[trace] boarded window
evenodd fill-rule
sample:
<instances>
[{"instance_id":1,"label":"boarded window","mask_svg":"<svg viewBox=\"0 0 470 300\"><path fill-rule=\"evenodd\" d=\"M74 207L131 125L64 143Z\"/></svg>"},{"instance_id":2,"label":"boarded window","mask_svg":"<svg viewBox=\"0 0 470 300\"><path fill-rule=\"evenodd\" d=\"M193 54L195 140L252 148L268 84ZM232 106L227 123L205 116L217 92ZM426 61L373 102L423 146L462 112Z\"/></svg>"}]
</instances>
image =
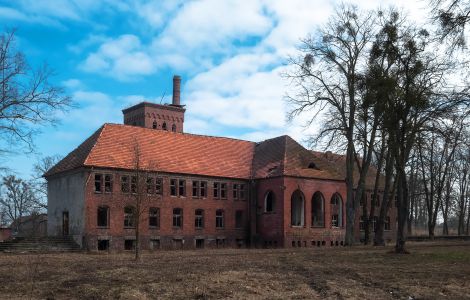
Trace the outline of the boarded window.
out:
<instances>
[{"instance_id":1,"label":"boarded window","mask_svg":"<svg viewBox=\"0 0 470 300\"><path fill-rule=\"evenodd\" d=\"M195 227L196 229L200 229L204 227L204 211L202 209L199 209L195 210Z\"/></svg>"},{"instance_id":2,"label":"boarded window","mask_svg":"<svg viewBox=\"0 0 470 300\"><path fill-rule=\"evenodd\" d=\"M180 208L174 208L173 211L173 227L177 228L181 228L183 223L183 214L182 216L183 210Z\"/></svg>"},{"instance_id":3,"label":"boarded window","mask_svg":"<svg viewBox=\"0 0 470 300\"><path fill-rule=\"evenodd\" d=\"M219 210L216 211L216 228L220 228L219 229L224 227L224 211L219 209Z\"/></svg>"},{"instance_id":4,"label":"boarded window","mask_svg":"<svg viewBox=\"0 0 470 300\"><path fill-rule=\"evenodd\" d=\"M102 207L98 207L97 212L97 226L100 227L108 227L109 221L109 207L105 206L100 206Z\"/></svg>"},{"instance_id":5,"label":"boarded window","mask_svg":"<svg viewBox=\"0 0 470 300\"><path fill-rule=\"evenodd\" d=\"M158 228L160 224L160 212L159 208L158 208L153 207L149 208L149 227L154 228Z\"/></svg>"}]
</instances>

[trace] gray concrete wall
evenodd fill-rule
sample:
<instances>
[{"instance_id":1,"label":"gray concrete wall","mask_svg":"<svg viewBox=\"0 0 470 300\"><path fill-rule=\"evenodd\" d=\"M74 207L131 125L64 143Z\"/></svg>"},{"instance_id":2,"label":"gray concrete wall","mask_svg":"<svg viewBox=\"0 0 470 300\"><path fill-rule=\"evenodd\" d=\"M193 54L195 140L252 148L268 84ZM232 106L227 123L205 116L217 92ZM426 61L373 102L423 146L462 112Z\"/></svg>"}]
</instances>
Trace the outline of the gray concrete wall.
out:
<instances>
[{"instance_id":1,"label":"gray concrete wall","mask_svg":"<svg viewBox=\"0 0 470 300\"><path fill-rule=\"evenodd\" d=\"M64 211L68 211L69 215L69 233L79 245L82 245L82 237L84 233L85 225L85 191L86 173L82 170L81 172L68 174L64 174L60 176L48 179L48 217L47 232L49 236L61 236L63 232L62 230L63 214Z\"/></svg>"}]
</instances>

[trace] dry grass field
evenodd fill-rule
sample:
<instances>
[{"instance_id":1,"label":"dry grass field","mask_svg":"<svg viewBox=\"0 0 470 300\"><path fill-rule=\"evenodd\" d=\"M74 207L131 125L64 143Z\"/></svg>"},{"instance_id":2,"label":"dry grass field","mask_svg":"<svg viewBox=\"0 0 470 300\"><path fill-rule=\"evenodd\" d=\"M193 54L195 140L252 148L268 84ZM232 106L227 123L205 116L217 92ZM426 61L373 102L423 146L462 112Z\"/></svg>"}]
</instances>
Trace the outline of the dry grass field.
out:
<instances>
[{"instance_id":1,"label":"dry grass field","mask_svg":"<svg viewBox=\"0 0 470 300\"><path fill-rule=\"evenodd\" d=\"M345 248L239 250L233 249L190 251L163 251L143 254L142 262L135 264L130 253L120 254L0 254L0 298L5 299L202 299L224 298L245 299L352 299L455 299L470 298L470 242L447 242L443 243L409 243L409 255L397 255L389 253L392 248L355 247L351 249Z\"/></svg>"}]
</instances>

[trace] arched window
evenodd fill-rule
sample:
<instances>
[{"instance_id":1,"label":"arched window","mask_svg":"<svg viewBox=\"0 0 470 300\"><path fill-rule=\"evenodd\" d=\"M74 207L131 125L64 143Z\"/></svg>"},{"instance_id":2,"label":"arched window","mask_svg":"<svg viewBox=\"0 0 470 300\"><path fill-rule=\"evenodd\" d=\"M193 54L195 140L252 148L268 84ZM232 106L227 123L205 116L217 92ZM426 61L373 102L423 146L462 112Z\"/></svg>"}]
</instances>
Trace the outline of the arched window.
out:
<instances>
[{"instance_id":1,"label":"arched window","mask_svg":"<svg viewBox=\"0 0 470 300\"><path fill-rule=\"evenodd\" d=\"M265 196L265 212L274 212L275 208L275 203L274 194L272 191L268 191Z\"/></svg>"},{"instance_id":2,"label":"arched window","mask_svg":"<svg viewBox=\"0 0 470 300\"><path fill-rule=\"evenodd\" d=\"M332 196L331 201L331 226L334 227L343 227L343 209L342 200L341 196L337 193L336 193Z\"/></svg>"},{"instance_id":3,"label":"arched window","mask_svg":"<svg viewBox=\"0 0 470 300\"><path fill-rule=\"evenodd\" d=\"M317 191L313 196L312 199L311 211L312 221L312 226L315 227L324 227L324 198L322 194L322 193Z\"/></svg>"},{"instance_id":4,"label":"arched window","mask_svg":"<svg viewBox=\"0 0 470 300\"><path fill-rule=\"evenodd\" d=\"M162 125L162 129L165 130L167 130L167 126L165 121Z\"/></svg>"},{"instance_id":5,"label":"arched window","mask_svg":"<svg viewBox=\"0 0 470 300\"><path fill-rule=\"evenodd\" d=\"M200 209L196 209L195 212L195 227L196 229L200 229L204 227L204 210Z\"/></svg>"},{"instance_id":6,"label":"arched window","mask_svg":"<svg viewBox=\"0 0 470 300\"><path fill-rule=\"evenodd\" d=\"M172 132L176 132L176 126L174 123L172 126Z\"/></svg>"},{"instance_id":7,"label":"arched window","mask_svg":"<svg viewBox=\"0 0 470 300\"><path fill-rule=\"evenodd\" d=\"M135 207L131 206L126 206L124 209L124 227L131 228L135 227Z\"/></svg>"},{"instance_id":8,"label":"arched window","mask_svg":"<svg viewBox=\"0 0 470 300\"><path fill-rule=\"evenodd\" d=\"M223 228L224 226L224 211L220 209L216 211L216 228Z\"/></svg>"},{"instance_id":9,"label":"arched window","mask_svg":"<svg viewBox=\"0 0 470 300\"><path fill-rule=\"evenodd\" d=\"M155 120L152 125L153 130L154 129L157 129L157 123Z\"/></svg>"},{"instance_id":10,"label":"arched window","mask_svg":"<svg viewBox=\"0 0 470 300\"><path fill-rule=\"evenodd\" d=\"M303 194L300 190L296 190L292 195L291 200L291 225L294 226L304 226L304 196Z\"/></svg>"}]
</instances>

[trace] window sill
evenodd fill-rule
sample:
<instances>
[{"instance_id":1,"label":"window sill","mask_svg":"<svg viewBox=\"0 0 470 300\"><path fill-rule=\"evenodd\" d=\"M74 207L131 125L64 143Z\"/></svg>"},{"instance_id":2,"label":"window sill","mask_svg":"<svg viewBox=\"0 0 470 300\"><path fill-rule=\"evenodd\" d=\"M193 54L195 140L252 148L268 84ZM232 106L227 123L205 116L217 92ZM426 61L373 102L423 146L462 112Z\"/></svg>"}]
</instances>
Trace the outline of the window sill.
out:
<instances>
[{"instance_id":1,"label":"window sill","mask_svg":"<svg viewBox=\"0 0 470 300\"><path fill-rule=\"evenodd\" d=\"M173 226L173 229L176 230L181 230L182 228L183 227L179 227Z\"/></svg>"},{"instance_id":2,"label":"window sill","mask_svg":"<svg viewBox=\"0 0 470 300\"><path fill-rule=\"evenodd\" d=\"M125 226L124 229L135 229L135 225L134 227L129 227Z\"/></svg>"},{"instance_id":3,"label":"window sill","mask_svg":"<svg viewBox=\"0 0 470 300\"><path fill-rule=\"evenodd\" d=\"M195 230L202 231L204 228L205 227L196 227Z\"/></svg>"},{"instance_id":4,"label":"window sill","mask_svg":"<svg viewBox=\"0 0 470 300\"><path fill-rule=\"evenodd\" d=\"M223 230L226 228L222 227L216 227L216 230Z\"/></svg>"},{"instance_id":5,"label":"window sill","mask_svg":"<svg viewBox=\"0 0 470 300\"><path fill-rule=\"evenodd\" d=\"M305 225L291 225L291 228L305 228Z\"/></svg>"},{"instance_id":6,"label":"window sill","mask_svg":"<svg viewBox=\"0 0 470 300\"><path fill-rule=\"evenodd\" d=\"M111 227L107 226L97 226L97 229L108 229Z\"/></svg>"},{"instance_id":7,"label":"window sill","mask_svg":"<svg viewBox=\"0 0 470 300\"><path fill-rule=\"evenodd\" d=\"M325 228L324 224L323 226L317 225L313 225L315 226L311 226L311 228L319 228L320 229Z\"/></svg>"},{"instance_id":8,"label":"window sill","mask_svg":"<svg viewBox=\"0 0 470 300\"><path fill-rule=\"evenodd\" d=\"M161 227L155 226L149 226L149 230L159 230L160 228Z\"/></svg>"},{"instance_id":9,"label":"window sill","mask_svg":"<svg viewBox=\"0 0 470 300\"><path fill-rule=\"evenodd\" d=\"M266 211L264 212L263 213L263 214L272 215L276 214L276 212L274 211L268 211L270 212Z\"/></svg>"}]
</instances>

